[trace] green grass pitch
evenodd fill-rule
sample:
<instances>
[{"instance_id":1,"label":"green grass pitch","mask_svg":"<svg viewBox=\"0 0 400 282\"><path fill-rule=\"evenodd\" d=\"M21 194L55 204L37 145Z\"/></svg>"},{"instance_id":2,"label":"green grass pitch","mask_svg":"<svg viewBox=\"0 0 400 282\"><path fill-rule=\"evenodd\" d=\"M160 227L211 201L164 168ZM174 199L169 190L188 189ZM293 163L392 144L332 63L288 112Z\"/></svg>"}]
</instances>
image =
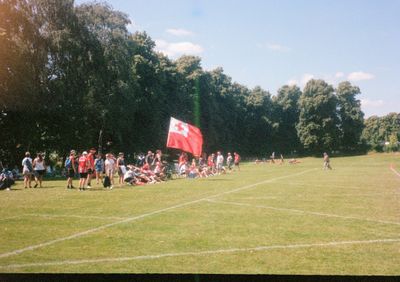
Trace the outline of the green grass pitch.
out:
<instances>
[{"instance_id":1,"label":"green grass pitch","mask_svg":"<svg viewBox=\"0 0 400 282\"><path fill-rule=\"evenodd\" d=\"M45 181L42 189L24 189L20 181L10 191L0 191L0 272L14 272L133 273L164 273L305 274L400 275L400 154L371 154L366 156L331 158L332 171L322 171L322 159L305 158L297 165L259 164L242 164L241 171L205 179L179 179L160 184L136 187L129 186L117 187L110 191L95 185L90 191L79 192L65 189L65 180Z\"/></svg>"}]
</instances>

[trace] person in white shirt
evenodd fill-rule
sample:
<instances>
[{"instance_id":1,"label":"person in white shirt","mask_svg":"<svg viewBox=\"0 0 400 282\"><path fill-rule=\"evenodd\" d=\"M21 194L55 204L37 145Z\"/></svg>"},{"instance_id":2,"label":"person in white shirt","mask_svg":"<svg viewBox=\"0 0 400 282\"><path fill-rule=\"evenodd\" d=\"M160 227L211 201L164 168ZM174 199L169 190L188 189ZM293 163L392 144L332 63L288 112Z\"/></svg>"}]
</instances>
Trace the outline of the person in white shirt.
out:
<instances>
[{"instance_id":1,"label":"person in white shirt","mask_svg":"<svg viewBox=\"0 0 400 282\"><path fill-rule=\"evenodd\" d=\"M43 175L45 174L46 170L45 162L41 153L38 153L36 158L34 159L33 164L35 179L36 183L34 187L35 189L38 185L39 182L39 187L42 188Z\"/></svg>"},{"instance_id":2,"label":"person in white shirt","mask_svg":"<svg viewBox=\"0 0 400 282\"><path fill-rule=\"evenodd\" d=\"M218 151L217 154L216 167L217 165L217 173L219 174L223 170L223 166L224 158L220 151Z\"/></svg>"},{"instance_id":3,"label":"person in white shirt","mask_svg":"<svg viewBox=\"0 0 400 282\"><path fill-rule=\"evenodd\" d=\"M105 172L106 176L108 176L111 182L111 187L110 187L112 190L114 183L114 175L116 163L115 159L112 154L108 153L107 155L106 153L106 159L104 164L105 166Z\"/></svg>"},{"instance_id":4,"label":"person in white shirt","mask_svg":"<svg viewBox=\"0 0 400 282\"><path fill-rule=\"evenodd\" d=\"M24 188L27 188L29 185L29 188L33 188L31 186L31 177L33 170L32 160L30 157L30 153L28 152L25 153L25 157L22 161L22 165L23 167L22 171L24 178Z\"/></svg>"}]
</instances>

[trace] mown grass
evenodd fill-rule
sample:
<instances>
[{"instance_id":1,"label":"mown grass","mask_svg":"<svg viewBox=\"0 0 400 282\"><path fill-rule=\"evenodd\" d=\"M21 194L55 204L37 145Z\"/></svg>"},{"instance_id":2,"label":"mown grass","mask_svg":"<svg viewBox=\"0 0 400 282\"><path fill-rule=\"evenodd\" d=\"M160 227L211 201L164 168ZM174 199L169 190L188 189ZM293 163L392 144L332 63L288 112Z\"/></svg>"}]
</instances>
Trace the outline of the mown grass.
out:
<instances>
[{"instance_id":1,"label":"mown grass","mask_svg":"<svg viewBox=\"0 0 400 282\"><path fill-rule=\"evenodd\" d=\"M136 187L127 186L117 187L111 191L102 189L99 185L86 192L66 190L64 180L46 181L43 189L22 189L22 183L18 183L11 191L0 191L0 272L86 272L161 273L233 273L395 275L400 274L400 179L389 167L391 163L400 171L400 155L375 154L365 156L337 158L332 159L333 171L322 171L322 159L304 158L298 165L245 164L241 171L211 178L192 180L180 179L161 184ZM394 242L365 242L369 240L381 240L399 239ZM85 234L74 235L88 230L92 231ZM265 246L270 249L256 249Z\"/></svg>"}]
</instances>

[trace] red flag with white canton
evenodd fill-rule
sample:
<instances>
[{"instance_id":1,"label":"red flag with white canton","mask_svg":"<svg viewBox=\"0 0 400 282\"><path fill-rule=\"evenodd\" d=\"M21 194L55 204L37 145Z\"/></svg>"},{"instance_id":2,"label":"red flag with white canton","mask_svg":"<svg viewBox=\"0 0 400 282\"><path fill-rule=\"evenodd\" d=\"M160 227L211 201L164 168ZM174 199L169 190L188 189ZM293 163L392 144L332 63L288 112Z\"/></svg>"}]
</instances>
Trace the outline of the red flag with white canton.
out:
<instances>
[{"instance_id":1,"label":"red flag with white canton","mask_svg":"<svg viewBox=\"0 0 400 282\"><path fill-rule=\"evenodd\" d=\"M203 138L200 129L194 126L171 117L169 130L167 143L166 147L180 149L184 151L192 153L195 156L201 156L202 150Z\"/></svg>"}]
</instances>

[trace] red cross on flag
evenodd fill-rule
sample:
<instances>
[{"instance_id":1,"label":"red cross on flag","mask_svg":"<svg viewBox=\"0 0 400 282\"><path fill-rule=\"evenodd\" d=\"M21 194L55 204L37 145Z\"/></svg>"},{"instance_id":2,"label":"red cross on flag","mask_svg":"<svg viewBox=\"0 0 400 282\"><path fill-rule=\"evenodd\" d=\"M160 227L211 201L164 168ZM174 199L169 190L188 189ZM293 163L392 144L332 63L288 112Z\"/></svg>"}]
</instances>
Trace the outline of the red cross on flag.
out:
<instances>
[{"instance_id":1,"label":"red cross on flag","mask_svg":"<svg viewBox=\"0 0 400 282\"><path fill-rule=\"evenodd\" d=\"M180 149L184 151L192 153L195 156L201 156L202 150L203 138L200 129L194 126L171 117L169 130L167 143L166 147Z\"/></svg>"}]
</instances>

